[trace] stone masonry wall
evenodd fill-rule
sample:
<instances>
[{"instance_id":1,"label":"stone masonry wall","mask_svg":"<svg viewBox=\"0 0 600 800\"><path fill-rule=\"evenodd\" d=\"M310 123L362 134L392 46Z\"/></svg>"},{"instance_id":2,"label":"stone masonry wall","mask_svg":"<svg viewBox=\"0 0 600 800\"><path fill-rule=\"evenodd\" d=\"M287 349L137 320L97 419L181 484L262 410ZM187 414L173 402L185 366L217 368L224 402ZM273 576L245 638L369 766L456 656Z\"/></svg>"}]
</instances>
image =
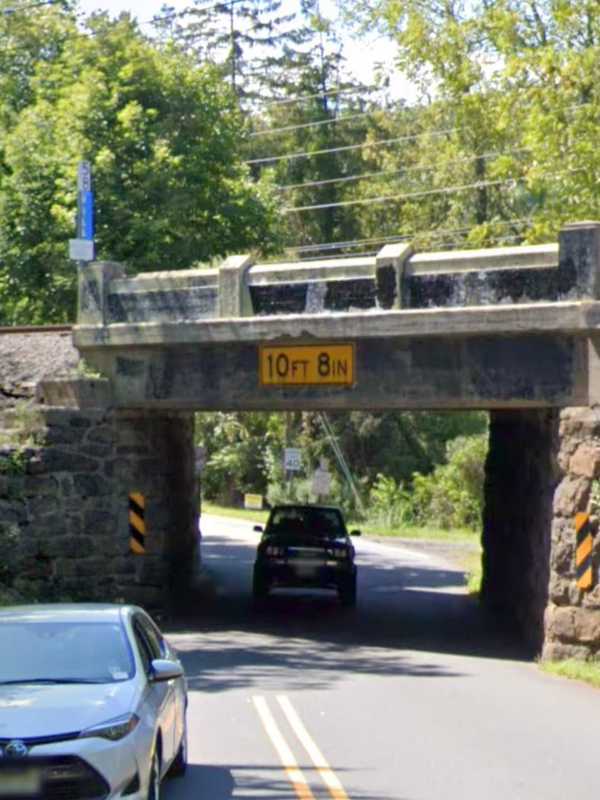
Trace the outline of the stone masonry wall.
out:
<instances>
[{"instance_id":1,"label":"stone masonry wall","mask_svg":"<svg viewBox=\"0 0 600 800\"><path fill-rule=\"evenodd\" d=\"M110 410L39 407L41 424L34 436L34 447L0 447L0 583L8 581L17 598L35 597L98 600L126 600L154 607L171 603L175 587L184 587L194 561L197 530L197 512L193 457L193 421L191 415L118 414ZM147 555L135 556L129 552L128 491L139 491L147 496Z\"/></svg>"},{"instance_id":2,"label":"stone masonry wall","mask_svg":"<svg viewBox=\"0 0 600 800\"><path fill-rule=\"evenodd\" d=\"M591 408L563 410L560 419L560 448L558 452L558 467L560 471L560 482L554 497L552 537L551 569L548 606L546 610L545 623L546 632L543 657L549 659L600 657L600 546L598 532L598 509L594 507L592 495L595 484L600 477L600 406ZM595 585L591 591L585 592L577 587L575 568L576 539L574 521L575 513L591 511L594 535L593 568Z\"/></svg>"}]
</instances>

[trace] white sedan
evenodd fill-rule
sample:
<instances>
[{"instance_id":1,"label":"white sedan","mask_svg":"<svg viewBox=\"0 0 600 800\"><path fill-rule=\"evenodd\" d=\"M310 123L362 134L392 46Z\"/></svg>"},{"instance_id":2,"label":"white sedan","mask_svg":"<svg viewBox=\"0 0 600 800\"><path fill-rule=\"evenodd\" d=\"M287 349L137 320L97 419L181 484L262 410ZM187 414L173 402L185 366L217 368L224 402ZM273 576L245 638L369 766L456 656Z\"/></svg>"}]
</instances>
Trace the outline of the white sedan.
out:
<instances>
[{"instance_id":1,"label":"white sedan","mask_svg":"<svg viewBox=\"0 0 600 800\"><path fill-rule=\"evenodd\" d=\"M167 774L184 774L187 758L186 718L187 694L183 667L151 618L142 609L134 606L89 604L51 604L0 609L0 798L68 798L72 800L106 800L116 798L131 800L159 800L161 780Z\"/></svg>"}]
</instances>

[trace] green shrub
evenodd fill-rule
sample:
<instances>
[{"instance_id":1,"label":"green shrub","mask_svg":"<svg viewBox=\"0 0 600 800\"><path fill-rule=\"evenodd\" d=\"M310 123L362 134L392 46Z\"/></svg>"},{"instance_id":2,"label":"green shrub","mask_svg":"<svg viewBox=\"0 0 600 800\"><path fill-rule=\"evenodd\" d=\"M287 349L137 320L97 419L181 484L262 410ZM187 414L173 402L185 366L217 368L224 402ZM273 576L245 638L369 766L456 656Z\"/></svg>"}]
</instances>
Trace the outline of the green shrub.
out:
<instances>
[{"instance_id":1,"label":"green shrub","mask_svg":"<svg viewBox=\"0 0 600 800\"><path fill-rule=\"evenodd\" d=\"M445 529L464 528L475 530L480 528L483 499L484 469L487 448L487 434L465 437L457 437L447 444L447 463L438 466L429 474L413 473L411 486L407 486L395 481L392 477L378 474L369 494L369 521L389 529L412 525Z\"/></svg>"},{"instance_id":2,"label":"green shrub","mask_svg":"<svg viewBox=\"0 0 600 800\"><path fill-rule=\"evenodd\" d=\"M414 474L413 479L412 501L415 521L420 524L434 525L443 528L463 528L478 529L481 524L485 462L488 443L486 434L467 437L458 437L447 444L447 463L437 467L428 475Z\"/></svg>"},{"instance_id":3,"label":"green shrub","mask_svg":"<svg viewBox=\"0 0 600 800\"><path fill-rule=\"evenodd\" d=\"M386 528L391 528L411 523L414 517L413 500L409 491L391 477L378 473L369 495L369 520Z\"/></svg>"}]
</instances>

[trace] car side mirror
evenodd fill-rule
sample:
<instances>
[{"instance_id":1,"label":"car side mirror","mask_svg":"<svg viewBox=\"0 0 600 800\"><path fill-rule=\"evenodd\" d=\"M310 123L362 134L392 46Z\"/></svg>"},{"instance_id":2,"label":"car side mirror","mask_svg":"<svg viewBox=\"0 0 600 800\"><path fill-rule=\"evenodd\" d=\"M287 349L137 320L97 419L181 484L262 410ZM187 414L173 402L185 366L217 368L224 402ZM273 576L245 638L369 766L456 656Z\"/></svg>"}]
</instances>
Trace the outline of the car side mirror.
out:
<instances>
[{"instance_id":1,"label":"car side mirror","mask_svg":"<svg viewBox=\"0 0 600 800\"><path fill-rule=\"evenodd\" d=\"M149 677L151 682L163 682L183 677L184 673L182 666L178 663L174 661L166 659L154 659L151 663L151 668Z\"/></svg>"},{"instance_id":2,"label":"car side mirror","mask_svg":"<svg viewBox=\"0 0 600 800\"><path fill-rule=\"evenodd\" d=\"M362 534L360 530L356 529L350 532L350 536L355 537L360 537Z\"/></svg>"},{"instance_id":3,"label":"car side mirror","mask_svg":"<svg viewBox=\"0 0 600 800\"><path fill-rule=\"evenodd\" d=\"M255 525L253 529L255 532L262 533L264 532L264 527L261 525Z\"/></svg>"}]
</instances>

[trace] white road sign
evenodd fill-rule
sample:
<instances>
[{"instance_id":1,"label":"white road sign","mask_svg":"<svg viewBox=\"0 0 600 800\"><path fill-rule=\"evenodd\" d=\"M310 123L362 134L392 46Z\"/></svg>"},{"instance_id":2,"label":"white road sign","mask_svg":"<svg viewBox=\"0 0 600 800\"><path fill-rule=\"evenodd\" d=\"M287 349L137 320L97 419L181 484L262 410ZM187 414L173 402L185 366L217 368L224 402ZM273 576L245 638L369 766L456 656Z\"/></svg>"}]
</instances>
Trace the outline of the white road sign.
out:
<instances>
[{"instance_id":1,"label":"white road sign","mask_svg":"<svg viewBox=\"0 0 600 800\"><path fill-rule=\"evenodd\" d=\"M95 246L93 241L84 239L71 239L69 242L69 259L76 261L94 261L94 248Z\"/></svg>"},{"instance_id":2,"label":"white road sign","mask_svg":"<svg viewBox=\"0 0 600 800\"><path fill-rule=\"evenodd\" d=\"M300 448L284 448L284 471L296 472L302 470L302 456Z\"/></svg>"},{"instance_id":3,"label":"white road sign","mask_svg":"<svg viewBox=\"0 0 600 800\"><path fill-rule=\"evenodd\" d=\"M331 473L318 467L313 474L312 485L312 494L319 496L329 494L331 486Z\"/></svg>"}]
</instances>

